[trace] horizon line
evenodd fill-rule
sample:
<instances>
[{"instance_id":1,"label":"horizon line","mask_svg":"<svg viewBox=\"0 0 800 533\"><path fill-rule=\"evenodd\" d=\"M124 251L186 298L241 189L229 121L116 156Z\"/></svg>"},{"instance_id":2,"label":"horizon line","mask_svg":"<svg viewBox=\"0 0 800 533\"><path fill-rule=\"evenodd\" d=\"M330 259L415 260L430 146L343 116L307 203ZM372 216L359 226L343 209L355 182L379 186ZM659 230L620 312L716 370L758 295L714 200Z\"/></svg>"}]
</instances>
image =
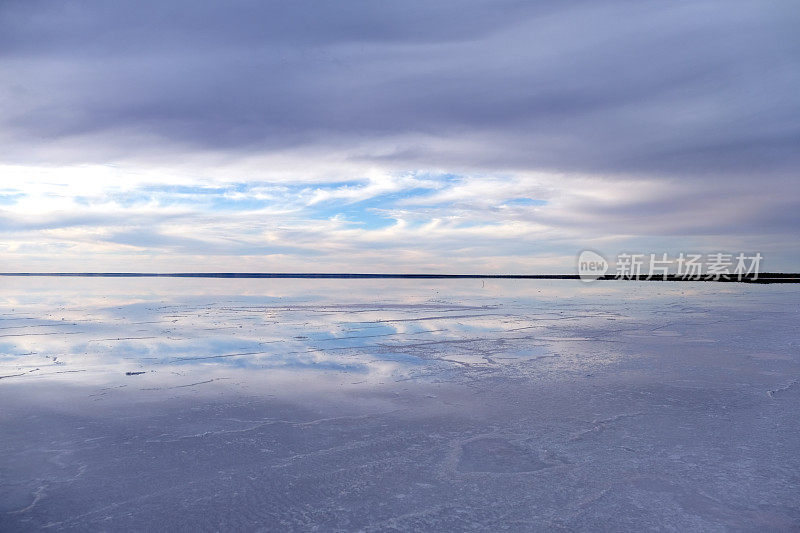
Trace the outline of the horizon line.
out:
<instances>
[{"instance_id":1,"label":"horizon line","mask_svg":"<svg viewBox=\"0 0 800 533\"><path fill-rule=\"evenodd\" d=\"M11 277L160 277L187 278L250 278L297 279L524 279L581 280L581 276L577 274L448 274L426 273L304 273L282 272L166 272L157 273L145 272L0 272L0 276ZM755 278L752 274L739 277L735 275L723 275L718 278L712 276L688 277L683 275L669 274L665 277L641 275L631 277L608 274L595 279L601 281L693 281L760 283L800 283L800 273L766 272L758 274Z\"/></svg>"}]
</instances>

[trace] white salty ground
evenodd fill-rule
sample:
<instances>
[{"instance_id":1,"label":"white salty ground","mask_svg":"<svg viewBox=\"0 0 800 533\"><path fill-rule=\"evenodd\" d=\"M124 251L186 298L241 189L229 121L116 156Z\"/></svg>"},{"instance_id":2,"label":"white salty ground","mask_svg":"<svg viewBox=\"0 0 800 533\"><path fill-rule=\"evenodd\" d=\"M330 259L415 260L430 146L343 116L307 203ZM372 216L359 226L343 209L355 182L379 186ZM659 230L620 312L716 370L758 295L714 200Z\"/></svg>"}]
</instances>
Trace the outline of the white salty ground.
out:
<instances>
[{"instance_id":1,"label":"white salty ground","mask_svg":"<svg viewBox=\"0 0 800 533\"><path fill-rule=\"evenodd\" d=\"M0 298L0 530L365 530L584 530L790 530L800 528L800 337L797 328L800 299L796 286L698 283L533 281L64 279L6 278Z\"/></svg>"}]
</instances>

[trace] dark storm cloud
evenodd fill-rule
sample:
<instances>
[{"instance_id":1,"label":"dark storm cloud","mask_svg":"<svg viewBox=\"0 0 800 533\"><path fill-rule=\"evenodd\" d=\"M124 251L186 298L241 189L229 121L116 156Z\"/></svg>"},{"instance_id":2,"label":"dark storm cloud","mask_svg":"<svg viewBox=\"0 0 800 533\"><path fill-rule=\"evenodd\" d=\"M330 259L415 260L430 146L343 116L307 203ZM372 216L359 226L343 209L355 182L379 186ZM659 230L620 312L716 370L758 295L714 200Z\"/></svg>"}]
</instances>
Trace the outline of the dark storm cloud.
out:
<instances>
[{"instance_id":1,"label":"dark storm cloud","mask_svg":"<svg viewBox=\"0 0 800 533\"><path fill-rule=\"evenodd\" d=\"M382 150L361 149L349 155L401 169L440 166L481 169L541 169L683 176L786 175L800 167L800 64L800 7L795 1L740 2L726 1L685 2L366 2L4 2L0 8L0 133L7 157L24 162L26 157L46 157L48 147L81 136L91 140L69 157L98 163L132 147L146 158L148 150L218 150L244 154L291 146L309 147L323 152L369 142Z\"/></svg>"}]
</instances>

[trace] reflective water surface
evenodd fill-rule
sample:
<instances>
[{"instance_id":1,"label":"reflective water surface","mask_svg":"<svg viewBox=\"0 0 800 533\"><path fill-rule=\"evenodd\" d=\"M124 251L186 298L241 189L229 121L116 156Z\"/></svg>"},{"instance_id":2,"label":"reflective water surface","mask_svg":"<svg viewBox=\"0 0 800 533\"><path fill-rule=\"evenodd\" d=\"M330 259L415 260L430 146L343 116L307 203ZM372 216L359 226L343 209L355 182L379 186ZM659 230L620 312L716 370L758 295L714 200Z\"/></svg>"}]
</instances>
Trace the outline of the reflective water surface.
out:
<instances>
[{"instance_id":1,"label":"reflective water surface","mask_svg":"<svg viewBox=\"0 0 800 533\"><path fill-rule=\"evenodd\" d=\"M1 278L0 283L0 529L209 529L388 530L449 529L641 529L790 528L800 526L800 424L795 411L800 399L800 337L796 330L800 300L795 286L694 283L497 280L382 280Z\"/></svg>"}]
</instances>

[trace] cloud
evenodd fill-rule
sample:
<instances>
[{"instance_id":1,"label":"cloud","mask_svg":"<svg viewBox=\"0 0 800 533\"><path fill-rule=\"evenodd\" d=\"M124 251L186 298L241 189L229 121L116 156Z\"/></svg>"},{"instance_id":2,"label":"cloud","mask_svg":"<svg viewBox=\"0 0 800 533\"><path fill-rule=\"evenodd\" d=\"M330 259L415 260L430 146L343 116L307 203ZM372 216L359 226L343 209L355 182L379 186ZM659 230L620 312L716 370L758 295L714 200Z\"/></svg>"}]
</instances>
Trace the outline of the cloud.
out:
<instances>
[{"instance_id":1,"label":"cloud","mask_svg":"<svg viewBox=\"0 0 800 533\"><path fill-rule=\"evenodd\" d=\"M678 182L597 179L542 174L503 178L446 175L375 177L360 184L318 184L315 189L230 182L219 188L145 185L91 196L57 196L58 209L27 213L25 204L0 207L0 240L6 244L5 263L29 271L32 259L52 268L83 263L81 256L100 256L99 263L112 270L129 270L132 263L144 270L264 270L268 265L277 270L328 271L347 270L374 271L484 272L571 270L575 250L590 247L616 252L636 245L647 251L699 249L713 244L720 249L770 251L774 261L787 261L780 236L791 240L800 220L789 208L797 199L765 194L761 199L732 190L722 192ZM705 198L714 193L725 202L709 208ZM25 199L35 206L37 196ZM45 198L50 194L46 188L39 192Z\"/></svg>"},{"instance_id":2,"label":"cloud","mask_svg":"<svg viewBox=\"0 0 800 533\"><path fill-rule=\"evenodd\" d=\"M200 2L138 3L10 1L0 5L0 175L0 234L16 255L6 255L6 269L25 267L27 260L79 265L81 252L103 253L103 265L127 264L126 250L155 257L173 254L187 270L219 256L265 257L296 266L313 256L321 269L449 269L441 255L469 270L563 263L589 244L659 246L751 246L773 250L786 269L798 269L797 227L800 126L800 10L789 0L766 3L708 0L687 3L608 1L529 2L468 0L456 2Z\"/></svg>"},{"instance_id":3,"label":"cloud","mask_svg":"<svg viewBox=\"0 0 800 533\"><path fill-rule=\"evenodd\" d=\"M694 173L740 171L742 166L770 170L796 168L798 55L795 30L800 14L792 2L691 2L454 3L294 3L268 2L137 4L10 2L2 8L3 105L4 129L8 142L46 152L45 145L83 138L101 141L72 158L116 157L124 148L187 151L217 150L246 152L312 145L326 152L369 140L400 145L380 159L406 169L440 165L480 167L487 170L533 168L589 171ZM376 146L367 153L350 157L370 159ZM427 139L420 145L401 138Z\"/></svg>"}]
</instances>

